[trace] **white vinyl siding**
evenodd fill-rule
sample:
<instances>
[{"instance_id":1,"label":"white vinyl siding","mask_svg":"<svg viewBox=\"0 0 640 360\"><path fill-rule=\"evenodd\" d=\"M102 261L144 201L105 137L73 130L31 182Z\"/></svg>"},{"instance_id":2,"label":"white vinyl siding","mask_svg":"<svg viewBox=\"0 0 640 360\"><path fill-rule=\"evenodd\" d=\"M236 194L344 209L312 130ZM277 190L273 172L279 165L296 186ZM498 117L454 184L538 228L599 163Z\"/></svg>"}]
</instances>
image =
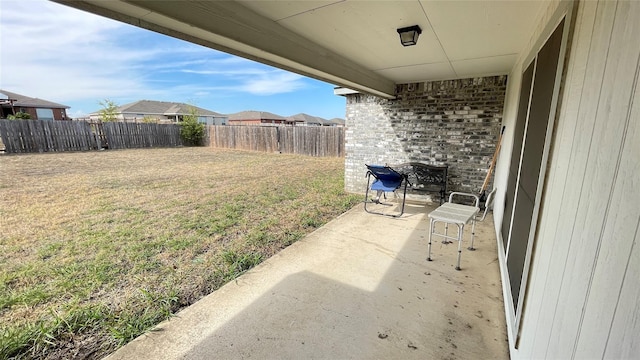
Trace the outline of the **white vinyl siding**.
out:
<instances>
[{"instance_id":1,"label":"white vinyl siding","mask_svg":"<svg viewBox=\"0 0 640 360\"><path fill-rule=\"evenodd\" d=\"M510 338L512 359L546 358L551 359L636 359L640 353L640 234L640 155L640 41L640 1L580 1L575 14L575 28L570 45L543 195L520 331L519 346L515 348L515 339ZM510 84L509 99L517 99L518 85ZM498 185L506 186L505 164ZM518 104L509 103L510 111ZM513 319L508 318L509 326L513 327Z\"/></svg>"}]
</instances>

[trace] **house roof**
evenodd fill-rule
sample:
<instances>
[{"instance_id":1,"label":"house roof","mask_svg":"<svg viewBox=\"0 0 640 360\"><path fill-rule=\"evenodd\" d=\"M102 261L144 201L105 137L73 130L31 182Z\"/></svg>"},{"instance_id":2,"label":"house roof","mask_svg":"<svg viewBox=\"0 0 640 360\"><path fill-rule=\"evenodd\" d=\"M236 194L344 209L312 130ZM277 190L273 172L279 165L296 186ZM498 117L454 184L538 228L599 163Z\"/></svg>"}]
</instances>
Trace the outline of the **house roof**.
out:
<instances>
[{"instance_id":1,"label":"house roof","mask_svg":"<svg viewBox=\"0 0 640 360\"><path fill-rule=\"evenodd\" d=\"M330 122L330 123L338 125L345 125L345 119L339 118L334 118L328 121Z\"/></svg>"},{"instance_id":2,"label":"house roof","mask_svg":"<svg viewBox=\"0 0 640 360\"><path fill-rule=\"evenodd\" d=\"M286 120L286 118L269 112L259 111L242 111L237 113L231 114L228 116L229 121L257 120Z\"/></svg>"},{"instance_id":3,"label":"house roof","mask_svg":"<svg viewBox=\"0 0 640 360\"><path fill-rule=\"evenodd\" d=\"M327 125L331 122L325 119L320 117L314 116L304 113L300 113L289 117L287 118L291 120L298 122L303 122L308 124Z\"/></svg>"},{"instance_id":4,"label":"house roof","mask_svg":"<svg viewBox=\"0 0 640 360\"><path fill-rule=\"evenodd\" d=\"M15 93L0 89L0 94L5 95L1 98L8 98L8 100L15 100L12 105L17 107L21 106L23 107L42 108L52 108L69 109L70 107L65 105L37 98L33 98L28 96Z\"/></svg>"},{"instance_id":5,"label":"house roof","mask_svg":"<svg viewBox=\"0 0 640 360\"><path fill-rule=\"evenodd\" d=\"M196 109L199 115L206 116L224 117L225 115L198 107L183 103L146 100L140 100L135 102L129 103L118 107L118 112L124 114L164 115L166 116L175 115L185 115L189 114L189 109L192 107ZM97 111L91 114L96 114L99 112Z\"/></svg>"}]
</instances>

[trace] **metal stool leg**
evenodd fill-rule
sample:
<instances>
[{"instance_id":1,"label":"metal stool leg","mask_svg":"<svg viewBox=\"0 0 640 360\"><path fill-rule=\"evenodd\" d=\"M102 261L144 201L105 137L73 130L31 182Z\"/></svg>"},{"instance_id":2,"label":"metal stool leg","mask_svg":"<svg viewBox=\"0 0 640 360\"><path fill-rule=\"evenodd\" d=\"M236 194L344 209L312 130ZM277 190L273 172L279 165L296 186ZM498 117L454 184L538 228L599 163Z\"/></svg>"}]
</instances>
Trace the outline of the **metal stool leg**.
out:
<instances>
[{"instance_id":1,"label":"metal stool leg","mask_svg":"<svg viewBox=\"0 0 640 360\"><path fill-rule=\"evenodd\" d=\"M430 219L429 237L428 248L428 256L427 260L430 261L432 261L431 256L432 236L434 229L434 219Z\"/></svg>"},{"instance_id":2,"label":"metal stool leg","mask_svg":"<svg viewBox=\"0 0 640 360\"><path fill-rule=\"evenodd\" d=\"M461 254L462 250L461 248L464 225L465 224L456 224L458 227L458 248L457 265L455 269L457 270L461 270L460 266Z\"/></svg>"},{"instance_id":3,"label":"metal stool leg","mask_svg":"<svg viewBox=\"0 0 640 360\"><path fill-rule=\"evenodd\" d=\"M472 222L472 229L471 240L471 244L469 248L468 246L468 250L473 251L477 250L474 247L475 229L476 222L475 217Z\"/></svg>"},{"instance_id":4,"label":"metal stool leg","mask_svg":"<svg viewBox=\"0 0 640 360\"><path fill-rule=\"evenodd\" d=\"M444 244L449 244L453 242L447 238L448 234L448 227L449 223L445 222L444 223L445 228L444 231L444 236L442 242Z\"/></svg>"}]
</instances>

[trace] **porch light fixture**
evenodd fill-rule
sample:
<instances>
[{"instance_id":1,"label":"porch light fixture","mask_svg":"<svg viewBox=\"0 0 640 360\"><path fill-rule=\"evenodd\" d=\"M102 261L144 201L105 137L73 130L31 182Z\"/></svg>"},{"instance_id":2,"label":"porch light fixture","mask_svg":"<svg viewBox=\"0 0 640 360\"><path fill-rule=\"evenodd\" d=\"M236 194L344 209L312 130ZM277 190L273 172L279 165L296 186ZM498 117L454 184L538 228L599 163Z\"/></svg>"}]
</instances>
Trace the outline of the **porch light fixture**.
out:
<instances>
[{"instance_id":1,"label":"porch light fixture","mask_svg":"<svg viewBox=\"0 0 640 360\"><path fill-rule=\"evenodd\" d=\"M400 37L401 44L406 47L409 46L416 45L418 38L421 33L421 29L417 24L412 26L396 29Z\"/></svg>"}]
</instances>

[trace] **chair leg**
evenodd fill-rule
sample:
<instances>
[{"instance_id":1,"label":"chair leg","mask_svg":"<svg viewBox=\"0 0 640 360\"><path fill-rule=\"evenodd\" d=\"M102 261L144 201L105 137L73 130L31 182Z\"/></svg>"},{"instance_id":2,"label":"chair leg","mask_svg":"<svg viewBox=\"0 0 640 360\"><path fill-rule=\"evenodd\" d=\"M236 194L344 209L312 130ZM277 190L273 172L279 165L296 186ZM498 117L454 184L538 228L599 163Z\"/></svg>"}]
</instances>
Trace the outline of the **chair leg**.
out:
<instances>
[{"instance_id":1,"label":"chair leg","mask_svg":"<svg viewBox=\"0 0 640 360\"><path fill-rule=\"evenodd\" d=\"M449 225L446 221L444 224L445 228L444 231L444 235L445 235L442 241L443 244L449 244L453 242L447 237L448 235L448 225Z\"/></svg>"},{"instance_id":2,"label":"chair leg","mask_svg":"<svg viewBox=\"0 0 640 360\"><path fill-rule=\"evenodd\" d=\"M404 186L403 195L401 211L399 215L397 216L401 216L404 212L406 197L407 186L408 181L406 180L404 180Z\"/></svg>"},{"instance_id":3,"label":"chair leg","mask_svg":"<svg viewBox=\"0 0 640 360\"><path fill-rule=\"evenodd\" d=\"M432 235L434 231L434 220L432 219L430 219L430 224L428 240L428 256L427 260L432 262L431 253L432 239Z\"/></svg>"},{"instance_id":4,"label":"chair leg","mask_svg":"<svg viewBox=\"0 0 640 360\"><path fill-rule=\"evenodd\" d=\"M402 200L401 211L396 214L388 214L381 212L372 211L366 208L369 201L368 195L370 188L370 178L368 178L366 193L365 195L364 210L368 213L386 216L392 217L396 218L402 216L404 212L406 196L407 186L407 181L405 180L403 192L403 196ZM393 204L388 204L378 201L375 202L378 204L391 206ZM386 200L386 194L378 189L378 197L382 193Z\"/></svg>"},{"instance_id":5,"label":"chair leg","mask_svg":"<svg viewBox=\"0 0 640 360\"><path fill-rule=\"evenodd\" d=\"M472 229L471 240L471 244L469 248L468 246L468 250L473 251L477 250L474 247L475 229L476 222L475 217L472 221Z\"/></svg>"},{"instance_id":6,"label":"chair leg","mask_svg":"<svg viewBox=\"0 0 640 360\"><path fill-rule=\"evenodd\" d=\"M370 187L371 183L370 182L371 175L369 173L367 176L367 185L365 195L364 204L364 208L365 212L373 214L385 215L383 213L372 211L368 209L367 210L367 205L370 201L368 195L370 191ZM377 191L378 201L371 201L377 203L375 204L379 204L381 203L379 200L380 195L380 191Z\"/></svg>"},{"instance_id":7,"label":"chair leg","mask_svg":"<svg viewBox=\"0 0 640 360\"><path fill-rule=\"evenodd\" d=\"M369 213L371 211L367 210L367 204L369 200L368 195L370 187L370 175L367 175L367 185L365 195L364 206L364 210Z\"/></svg>"},{"instance_id":8,"label":"chair leg","mask_svg":"<svg viewBox=\"0 0 640 360\"><path fill-rule=\"evenodd\" d=\"M458 250L456 270L461 270L460 265L461 256L462 248L461 249L463 231L464 227L464 224L460 225L461 224L456 224L458 227Z\"/></svg>"}]
</instances>

